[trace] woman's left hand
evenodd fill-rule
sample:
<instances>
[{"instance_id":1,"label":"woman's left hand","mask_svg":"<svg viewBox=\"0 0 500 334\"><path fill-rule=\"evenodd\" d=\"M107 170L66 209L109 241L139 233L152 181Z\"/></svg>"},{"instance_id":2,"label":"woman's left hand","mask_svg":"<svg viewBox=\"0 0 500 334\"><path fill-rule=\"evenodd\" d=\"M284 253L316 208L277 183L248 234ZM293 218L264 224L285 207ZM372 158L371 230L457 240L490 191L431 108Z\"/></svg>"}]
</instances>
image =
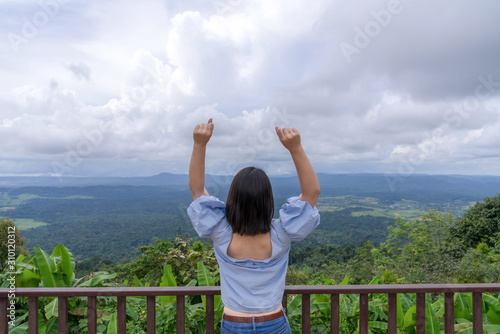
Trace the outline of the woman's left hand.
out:
<instances>
[{"instance_id":1,"label":"woman's left hand","mask_svg":"<svg viewBox=\"0 0 500 334\"><path fill-rule=\"evenodd\" d=\"M193 132L193 137L195 144L203 145L204 146L207 144L211 137L213 132L214 126L212 122L212 118L210 118L207 123L203 123L196 125L196 126Z\"/></svg>"}]
</instances>

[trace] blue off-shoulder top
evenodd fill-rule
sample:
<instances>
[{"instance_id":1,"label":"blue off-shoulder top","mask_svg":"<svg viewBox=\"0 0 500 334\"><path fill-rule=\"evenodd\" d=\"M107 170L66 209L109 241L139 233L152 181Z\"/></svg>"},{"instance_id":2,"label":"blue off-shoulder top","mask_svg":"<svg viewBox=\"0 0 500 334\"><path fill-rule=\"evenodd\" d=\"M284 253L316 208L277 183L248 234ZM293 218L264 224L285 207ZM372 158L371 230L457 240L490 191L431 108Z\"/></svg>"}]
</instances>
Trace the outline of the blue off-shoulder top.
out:
<instances>
[{"instance_id":1,"label":"blue off-shoulder top","mask_svg":"<svg viewBox=\"0 0 500 334\"><path fill-rule=\"evenodd\" d=\"M226 252L232 239L233 231L225 217L225 203L213 196L203 195L192 202L187 211L194 228L200 237L209 238L214 241L214 249L219 266L221 281L221 295L224 305L235 311L250 313L261 313L273 311L279 307L284 292L290 245L292 241L300 241L312 232L320 222L320 216L316 207L312 207L308 202L302 201L297 197L289 198L279 211L279 218L271 221L271 233L272 255L268 259L262 260L247 259L241 260L230 257Z\"/></svg>"}]
</instances>

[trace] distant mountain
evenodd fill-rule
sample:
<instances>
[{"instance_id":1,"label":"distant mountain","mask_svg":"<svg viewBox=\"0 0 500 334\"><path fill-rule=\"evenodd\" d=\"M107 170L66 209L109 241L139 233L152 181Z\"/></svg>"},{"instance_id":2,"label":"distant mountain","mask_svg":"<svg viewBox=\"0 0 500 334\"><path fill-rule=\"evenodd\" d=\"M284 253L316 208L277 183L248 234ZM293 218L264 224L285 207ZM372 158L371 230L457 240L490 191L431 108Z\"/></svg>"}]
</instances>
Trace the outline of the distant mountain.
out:
<instances>
[{"instance_id":1,"label":"distant mountain","mask_svg":"<svg viewBox=\"0 0 500 334\"><path fill-rule=\"evenodd\" d=\"M397 199L403 198L421 200L424 198L429 199L447 197L449 201L457 198L475 200L482 200L484 197L493 196L500 193L500 176L439 175L428 175L416 174L408 176L395 175L391 174L318 174L319 181L322 189L322 195L336 196L346 194L375 196L380 198Z\"/></svg>"},{"instance_id":2,"label":"distant mountain","mask_svg":"<svg viewBox=\"0 0 500 334\"><path fill-rule=\"evenodd\" d=\"M466 196L476 199L481 199L487 196L493 196L500 193L500 176L442 175L428 175L416 174L405 176L390 174L331 174L319 173L318 176L322 190L322 196L337 196L347 194L360 195L383 194L387 197L398 197L411 195L411 197L444 195L459 196ZM60 177L51 176L29 177L0 177L0 188L13 188L31 186L38 186L59 187L76 186L80 187L101 185L106 186L110 185L117 186L125 185L134 186L171 186L184 188L188 186L188 174L161 173L150 177ZM298 180L296 175L270 177L277 196L293 193L298 193L300 190ZM226 194L233 176L222 175L206 175L206 186L210 193Z\"/></svg>"},{"instance_id":3,"label":"distant mountain","mask_svg":"<svg viewBox=\"0 0 500 334\"><path fill-rule=\"evenodd\" d=\"M172 185L188 185L188 175L184 174L161 173L157 175L148 177L68 177L46 176L7 177L0 177L0 187L6 188L32 186L49 186L56 187L79 186L113 185L153 186Z\"/></svg>"},{"instance_id":4,"label":"distant mountain","mask_svg":"<svg viewBox=\"0 0 500 334\"><path fill-rule=\"evenodd\" d=\"M23 234L30 249L36 244L48 252L59 243L65 244L80 260L96 254L118 260L138 256L137 247L150 244L157 239L168 239L175 236L181 229L186 234L196 235L185 211L192 201L188 185L188 174L162 173L151 177L61 178L47 176L39 177L0 177L0 207L2 215L29 224L36 222L44 225L23 230ZM382 174L320 174L318 176L321 187L321 225L307 240L307 245L326 243L343 244L356 244L363 239L379 242L385 240L388 226L393 223L393 218L387 213L406 210L422 212L429 209L460 214L472 203L500 193L500 177L491 176L439 175L411 175L406 177ZM271 176L276 207L280 207L288 197L301 194L297 175ZM207 175L205 185L210 194L225 200L232 176ZM384 213L376 215L369 212Z\"/></svg>"}]
</instances>

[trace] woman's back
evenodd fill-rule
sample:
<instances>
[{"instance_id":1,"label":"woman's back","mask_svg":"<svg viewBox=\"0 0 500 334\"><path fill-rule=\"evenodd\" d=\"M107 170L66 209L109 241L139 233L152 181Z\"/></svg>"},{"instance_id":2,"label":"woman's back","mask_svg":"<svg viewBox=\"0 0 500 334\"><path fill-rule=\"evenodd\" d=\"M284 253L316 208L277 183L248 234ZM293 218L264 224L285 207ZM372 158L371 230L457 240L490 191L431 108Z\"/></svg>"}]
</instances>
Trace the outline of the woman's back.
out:
<instances>
[{"instance_id":1,"label":"woman's back","mask_svg":"<svg viewBox=\"0 0 500 334\"><path fill-rule=\"evenodd\" d=\"M270 233L261 234L253 236L240 235L236 233L233 233L233 236L227 250L227 255L233 258L241 260L247 259L260 260L264 260L270 258L272 254L272 249L271 238Z\"/></svg>"},{"instance_id":2,"label":"woman's back","mask_svg":"<svg viewBox=\"0 0 500 334\"><path fill-rule=\"evenodd\" d=\"M189 171L189 184L193 201L187 211L198 236L212 239L214 243L214 251L219 264L222 302L224 303L224 312L221 333L239 333L243 330L255 333L287 333L291 332L282 304L291 241L302 241L319 223L319 214L315 205L320 192L317 176L301 145L300 136L296 129L275 127L279 140L290 153L298 175L301 191L300 196L291 198L281 207L279 218L274 219L274 200L270 181L263 170L253 167L244 168L235 175L229 190L226 203L210 195L205 188L205 160L206 146L212 135L214 126L211 119L206 123L198 124L193 131L194 142Z\"/></svg>"}]
</instances>

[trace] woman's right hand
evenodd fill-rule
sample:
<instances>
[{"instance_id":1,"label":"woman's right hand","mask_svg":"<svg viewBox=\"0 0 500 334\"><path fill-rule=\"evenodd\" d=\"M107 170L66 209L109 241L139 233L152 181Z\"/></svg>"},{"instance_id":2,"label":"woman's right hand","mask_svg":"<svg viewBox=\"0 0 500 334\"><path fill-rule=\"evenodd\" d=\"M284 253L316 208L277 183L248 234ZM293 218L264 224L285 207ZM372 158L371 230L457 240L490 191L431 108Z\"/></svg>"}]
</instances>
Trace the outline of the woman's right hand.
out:
<instances>
[{"instance_id":1,"label":"woman's right hand","mask_svg":"<svg viewBox=\"0 0 500 334\"><path fill-rule=\"evenodd\" d=\"M275 129L279 139L285 148L292 152L296 150L301 148L301 140L299 132L294 128L280 128L276 126Z\"/></svg>"},{"instance_id":2,"label":"woman's right hand","mask_svg":"<svg viewBox=\"0 0 500 334\"><path fill-rule=\"evenodd\" d=\"M299 199L303 201L307 201L311 207L314 207L316 203L321 190L319 184L316 174L307 156L302 147L299 132L294 128L286 128L280 129L279 127L275 127L278 137L285 148L289 150L295 165L300 184L301 192Z\"/></svg>"},{"instance_id":3,"label":"woman's right hand","mask_svg":"<svg viewBox=\"0 0 500 334\"><path fill-rule=\"evenodd\" d=\"M196 125L195 130L194 128L193 135L194 143L197 144L205 146L207 144L211 137L213 132L214 126L212 122L212 118L210 118L207 123L203 123Z\"/></svg>"}]
</instances>

